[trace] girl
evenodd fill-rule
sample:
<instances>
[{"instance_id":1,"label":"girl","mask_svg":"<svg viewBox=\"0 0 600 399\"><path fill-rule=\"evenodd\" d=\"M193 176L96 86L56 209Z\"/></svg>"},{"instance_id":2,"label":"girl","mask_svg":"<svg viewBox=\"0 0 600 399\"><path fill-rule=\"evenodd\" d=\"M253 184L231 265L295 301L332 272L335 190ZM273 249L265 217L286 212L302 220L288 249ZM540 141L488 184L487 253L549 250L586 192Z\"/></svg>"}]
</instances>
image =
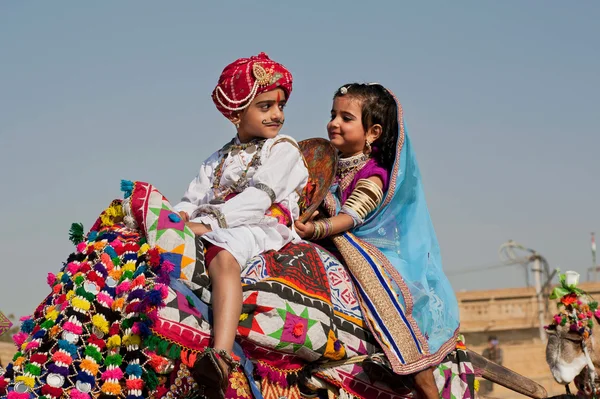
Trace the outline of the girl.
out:
<instances>
[{"instance_id":1,"label":"girl","mask_svg":"<svg viewBox=\"0 0 600 399\"><path fill-rule=\"evenodd\" d=\"M278 134L284 122L284 107L292 89L292 76L284 66L269 59L265 53L246 59L240 59L225 68L212 95L213 100L218 110L236 126L237 136L204 162L197 177L192 181L182 200L175 208L195 234L201 236L206 242L205 262L208 268L212 289L214 348L208 351L195 365L195 378L207 388L222 387L210 395L223 398L230 370L234 363L231 356L242 304L241 270L251 258L265 251L281 249L287 243L301 240L293 228L293 220L299 216L298 198L308 179L308 173L296 142L291 138Z\"/></svg>"},{"instance_id":2,"label":"girl","mask_svg":"<svg viewBox=\"0 0 600 399\"><path fill-rule=\"evenodd\" d=\"M330 121L327 126L329 138L340 154L336 180L325 202L326 213L331 217L295 225L300 236L307 239L320 240L330 236L352 275L357 286L363 311L394 372L401 375L414 374L415 386L421 396L432 399L439 397L432 370L455 346L459 323L457 302L452 289L442 269L438 244L425 201L418 167L405 129L401 107L392 93L379 84L353 84L343 85L335 94Z\"/></svg>"}]
</instances>

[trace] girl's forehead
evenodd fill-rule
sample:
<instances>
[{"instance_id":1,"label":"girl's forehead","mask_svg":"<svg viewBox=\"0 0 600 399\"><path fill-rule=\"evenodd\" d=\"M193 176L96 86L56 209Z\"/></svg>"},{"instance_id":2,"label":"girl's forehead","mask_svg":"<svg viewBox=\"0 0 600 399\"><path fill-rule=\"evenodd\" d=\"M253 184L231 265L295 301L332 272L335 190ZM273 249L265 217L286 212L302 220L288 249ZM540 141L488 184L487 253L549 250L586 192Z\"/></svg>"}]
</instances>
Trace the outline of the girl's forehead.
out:
<instances>
[{"instance_id":1,"label":"girl's forehead","mask_svg":"<svg viewBox=\"0 0 600 399\"><path fill-rule=\"evenodd\" d=\"M345 95L343 96L339 96L335 97L333 104L333 109L339 111L345 111L355 113L362 113L362 102L359 98L349 95Z\"/></svg>"}]
</instances>

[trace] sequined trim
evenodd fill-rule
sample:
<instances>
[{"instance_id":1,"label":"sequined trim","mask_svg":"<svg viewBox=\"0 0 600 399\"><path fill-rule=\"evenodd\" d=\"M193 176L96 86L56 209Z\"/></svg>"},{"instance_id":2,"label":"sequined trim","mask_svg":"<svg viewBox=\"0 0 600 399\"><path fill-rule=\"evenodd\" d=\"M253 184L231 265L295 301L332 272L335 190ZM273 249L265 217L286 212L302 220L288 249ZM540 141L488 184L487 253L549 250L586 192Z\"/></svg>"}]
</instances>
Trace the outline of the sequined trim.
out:
<instances>
[{"instance_id":1,"label":"sequined trim","mask_svg":"<svg viewBox=\"0 0 600 399\"><path fill-rule=\"evenodd\" d=\"M276 196L274 191L267 185L263 183L258 183L254 185L254 189L255 188L264 192L268 195L271 201L273 204L276 200Z\"/></svg>"}]
</instances>

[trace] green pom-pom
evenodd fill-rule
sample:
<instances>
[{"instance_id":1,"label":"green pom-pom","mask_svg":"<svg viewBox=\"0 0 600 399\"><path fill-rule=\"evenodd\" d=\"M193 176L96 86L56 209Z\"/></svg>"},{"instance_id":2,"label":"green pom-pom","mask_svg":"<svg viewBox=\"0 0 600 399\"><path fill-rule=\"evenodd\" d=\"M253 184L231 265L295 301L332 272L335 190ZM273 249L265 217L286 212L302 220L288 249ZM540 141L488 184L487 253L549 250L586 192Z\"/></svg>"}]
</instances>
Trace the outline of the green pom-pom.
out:
<instances>
[{"instance_id":1,"label":"green pom-pom","mask_svg":"<svg viewBox=\"0 0 600 399\"><path fill-rule=\"evenodd\" d=\"M133 272L130 270L128 270L124 272L121 277L120 282L122 282L126 280L130 280L133 279Z\"/></svg>"},{"instance_id":2,"label":"green pom-pom","mask_svg":"<svg viewBox=\"0 0 600 399\"><path fill-rule=\"evenodd\" d=\"M12 361L14 362L15 361L20 357L24 355L23 354L22 352L18 351L13 357Z\"/></svg>"},{"instance_id":3,"label":"green pom-pom","mask_svg":"<svg viewBox=\"0 0 600 399\"><path fill-rule=\"evenodd\" d=\"M589 328L592 329L593 327L593 320L591 319L587 321L589 322L587 323Z\"/></svg>"},{"instance_id":4,"label":"green pom-pom","mask_svg":"<svg viewBox=\"0 0 600 399\"><path fill-rule=\"evenodd\" d=\"M169 351L168 356L171 359L175 360L180 358L181 354L181 349L178 345L174 344L172 344Z\"/></svg>"},{"instance_id":5,"label":"green pom-pom","mask_svg":"<svg viewBox=\"0 0 600 399\"><path fill-rule=\"evenodd\" d=\"M124 329L127 329L132 327L135 321L134 318L130 318L125 320L121 323L121 327Z\"/></svg>"},{"instance_id":6,"label":"green pom-pom","mask_svg":"<svg viewBox=\"0 0 600 399\"><path fill-rule=\"evenodd\" d=\"M76 245L84 241L84 229L83 224L79 223L73 223L69 231L69 240L75 245Z\"/></svg>"},{"instance_id":7,"label":"green pom-pom","mask_svg":"<svg viewBox=\"0 0 600 399\"><path fill-rule=\"evenodd\" d=\"M591 311L595 311L598 307L598 302L594 301L592 303L591 301L588 305Z\"/></svg>"},{"instance_id":8,"label":"green pom-pom","mask_svg":"<svg viewBox=\"0 0 600 399\"><path fill-rule=\"evenodd\" d=\"M85 347L85 355L88 356L92 357L97 363L101 363L102 361L102 356L101 354L96 347L89 345Z\"/></svg>"},{"instance_id":9,"label":"green pom-pom","mask_svg":"<svg viewBox=\"0 0 600 399\"><path fill-rule=\"evenodd\" d=\"M563 317L560 324L561 326L565 326L567 322L567 321L566 317Z\"/></svg>"},{"instance_id":10,"label":"green pom-pom","mask_svg":"<svg viewBox=\"0 0 600 399\"><path fill-rule=\"evenodd\" d=\"M40 367L30 363L25 366L24 371L27 373L37 376L41 375L41 369Z\"/></svg>"},{"instance_id":11,"label":"green pom-pom","mask_svg":"<svg viewBox=\"0 0 600 399\"><path fill-rule=\"evenodd\" d=\"M47 330L53 327L55 323L54 322L53 320L47 320L43 322L40 327Z\"/></svg>"},{"instance_id":12,"label":"green pom-pom","mask_svg":"<svg viewBox=\"0 0 600 399\"><path fill-rule=\"evenodd\" d=\"M95 297L95 295L91 293L86 291L83 287L80 287L75 290L76 295L80 296L91 302L94 301Z\"/></svg>"},{"instance_id":13,"label":"green pom-pom","mask_svg":"<svg viewBox=\"0 0 600 399\"><path fill-rule=\"evenodd\" d=\"M149 391L154 391L158 385L158 380L157 376L155 372L151 370L147 370L143 372L142 378L144 381Z\"/></svg>"},{"instance_id":14,"label":"green pom-pom","mask_svg":"<svg viewBox=\"0 0 600 399\"><path fill-rule=\"evenodd\" d=\"M160 340L157 346L157 351L155 352L159 355L163 356L166 354L169 343L169 342L164 340Z\"/></svg>"},{"instance_id":15,"label":"green pom-pom","mask_svg":"<svg viewBox=\"0 0 600 399\"><path fill-rule=\"evenodd\" d=\"M122 363L122 356L119 354L113 354L115 355L110 355L106 357L105 364L107 366L113 365L116 366L120 366Z\"/></svg>"}]
</instances>

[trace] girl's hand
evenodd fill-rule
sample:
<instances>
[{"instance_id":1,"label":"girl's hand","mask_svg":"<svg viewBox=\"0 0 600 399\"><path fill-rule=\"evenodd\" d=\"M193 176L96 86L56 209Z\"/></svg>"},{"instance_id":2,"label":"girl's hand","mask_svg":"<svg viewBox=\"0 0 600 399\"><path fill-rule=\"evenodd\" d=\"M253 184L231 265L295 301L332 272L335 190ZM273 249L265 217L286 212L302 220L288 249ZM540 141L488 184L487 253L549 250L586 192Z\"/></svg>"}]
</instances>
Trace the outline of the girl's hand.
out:
<instances>
[{"instance_id":1,"label":"girl's hand","mask_svg":"<svg viewBox=\"0 0 600 399\"><path fill-rule=\"evenodd\" d=\"M314 225L312 222L302 223L300 221L296 221L295 226L296 230L301 238L305 239L309 239L313 236L314 232Z\"/></svg>"},{"instance_id":2,"label":"girl's hand","mask_svg":"<svg viewBox=\"0 0 600 399\"><path fill-rule=\"evenodd\" d=\"M186 224L192 231L195 235L201 236L210 231L211 231L210 227L209 227L202 223L188 222L186 222Z\"/></svg>"},{"instance_id":3,"label":"girl's hand","mask_svg":"<svg viewBox=\"0 0 600 399\"><path fill-rule=\"evenodd\" d=\"M180 210L179 215L184 222L189 222L189 217L188 213L184 211L181 211Z\"/></svg>"}]
</instances>

